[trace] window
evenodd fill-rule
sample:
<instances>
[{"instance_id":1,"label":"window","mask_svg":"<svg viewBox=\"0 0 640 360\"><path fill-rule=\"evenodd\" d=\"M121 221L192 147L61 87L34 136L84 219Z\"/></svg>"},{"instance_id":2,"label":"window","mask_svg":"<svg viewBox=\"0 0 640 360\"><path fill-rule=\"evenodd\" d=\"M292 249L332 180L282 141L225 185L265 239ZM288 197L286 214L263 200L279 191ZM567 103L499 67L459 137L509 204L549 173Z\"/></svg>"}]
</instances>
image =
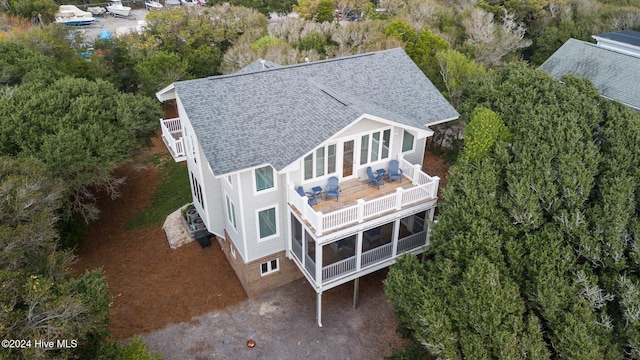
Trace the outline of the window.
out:
<instances>
[{"instance_id":1,"label":"window","mask_svg":"<svg viewBox=\"0 0 640 360\"><path fill-rule=\"evenodd\" d=\"M327 172L328 174L335 173L336 171L336 146L335 144L333 145L329 145L327 149L328 149L327 158Z\"/></svg>"},{"instance_id":2,"label":"window","mask_svg":"<svg viewBox=\"0 0 640 360\"><path fill-rule=\"evenodd\" d=\"M202 189L197 179L193 173L191 173L191 177L192 187L193 196L198 202L202 207L204 210L204 204L203 200Z\"/></svg>"},{"instance_id":3,"label":"window","mask_svg":"<svg viewBox=\"0 0 640 360\"><path fill-rule=\"evenodd\" d=\"M259 237L259 241L267 240L267 239L275 237L278 235L277 228L277 207L273 207L263 210L257 211L258 225Z\"/></svg>"},{"instance_id":4,"label":"window","mask_svg":"<svg viewBox=\"0 0 640 360\"><path fill-rule=\"evenodd\" d=\"M260 168L254 170L255 176L256 187L256 191L260 191L274 187L274 178L273 169L270 165Z\"/></svg>"},{"instance_id":5,"label":"window","mask_svg":"<svg viewBox=\"0 0 640 360\"><path fill-rule=\"evenodd\" d=\"M414 147L414 135L405 130L404 131L403 135L402 152L412 151Z\"/></svg>"},{"instance_id":6,"label":"window","mask_svg":"<svg viewBox=\"0 0 640 360\"><path fill-rule=\"evenodd\" d=\"M229 242L230 250L230 252L234 259L238 258L237 257L235 247L233 246L231 242Z\"/></svg>"},{"instance_id":7,"label":"window","mask_svg":"<svg viewBox=\"0 0 640 360\"><path fill-rule=\"evenodd\" d=\"M227 181L232 188L233 186L233 180L231 175L227 175L226 178Z\"/></svg>"},{"instance_id":8,"label":"window","mask_svg":"<svg viewBox=\"0 0 640 360\"><path fill-rule=\"evenodd\" d=\"M262 276L275 272L279 270L279 263L278 259L275 259L261 264L261 274Z\"/></svg>"},{"instance_id":9,"label":"window","mask_svg":"<svg viewBox=\"0 0 640 360\"><path fill-rule=\"evenodd\" d=\"M360 151L360 166L371 162L375 162L379 160L387 159L389 156L389 150L391 129L388 129L383 131L361 136Z\"/></svg>"},{"instance_id":10,"label":"window","mask_svg":"<svg viewBox=\"0 0 640 360\"><path fill-rule=\"evenodd\" d=\"M318 148L316 151L316 176L320 176L324 175L325 157L325 149L323 146L322 148Z\"/></svg>"},{"instance_id":11,"label":"window","mask_svg":"<svg viewBox=\"0 0 640 360\"><path fill-rule=\"evenodd\" d=\"M313 154L309 154L308 156L304 158L304 179L307 180L313 178Z\"/></svg>"},{"instance_id":12,"label":"window","mask_svg":"<svg viewBox=\"0 0 640 360\"><path fill-rule=\"evenodd\" d=\"M362 165L367 163L368 161L368 153L369 139L369 135L363 135L361 139L360 160L360 164Z\"/></svg>"},{"instance_id":13,"label":"window","mask_svg":"<svg viewBox=\"0 0 640 360\"><path fill-rule=\"evenodd\" d=\"M314 178L332 174L336 172L336 145L332 144L319 148L304 158L304 180L309 180Z\"/></svg>"},{"instance_id":14,"label":"window","mask_svg":"<svg viewBox=\"0 0 640 360\"><path fill-rule=\"evenodd\" d=\"M237 229L236 216L235 211L235 207L233 203L231 201L228 196L226 196L227 212L229 222L233 225L234 229L238 230Z\"/></svg>"}]
</instances>

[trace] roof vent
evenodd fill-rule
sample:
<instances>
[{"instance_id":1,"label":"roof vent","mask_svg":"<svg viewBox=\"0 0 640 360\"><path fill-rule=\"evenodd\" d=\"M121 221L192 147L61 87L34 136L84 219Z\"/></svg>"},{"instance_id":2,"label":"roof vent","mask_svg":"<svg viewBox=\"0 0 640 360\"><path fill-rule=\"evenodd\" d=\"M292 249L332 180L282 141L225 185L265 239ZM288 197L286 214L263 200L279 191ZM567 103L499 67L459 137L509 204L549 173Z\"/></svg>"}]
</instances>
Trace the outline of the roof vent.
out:
<instances>
[{"instance_id":1,"label":"roof vent","mask_svg":"<svg viewBox=\"0 0 640 360\"><path fill-rule=\"evenodd\" d=\"M304 58L305 63L309 63L309 58L307 57Z\"/></svg>"},{"instance_id":2,"label":"roof vent","mask_svg":"<svg viewBox=\"0 0 640 360\"><path fill-rule=\"evenodd\" d=\"M266 61L262 59L260 60L261 66L261 70L265 70L266 67L265 64Z\"/></svg>"}]
</instances>

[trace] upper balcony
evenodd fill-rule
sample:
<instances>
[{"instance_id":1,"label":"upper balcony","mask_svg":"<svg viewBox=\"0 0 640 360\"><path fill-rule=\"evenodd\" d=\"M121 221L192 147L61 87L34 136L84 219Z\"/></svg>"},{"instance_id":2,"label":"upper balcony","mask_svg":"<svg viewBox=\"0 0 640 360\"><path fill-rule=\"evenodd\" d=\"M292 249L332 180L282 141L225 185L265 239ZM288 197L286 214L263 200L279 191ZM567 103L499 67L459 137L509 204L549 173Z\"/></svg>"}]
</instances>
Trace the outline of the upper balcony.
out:
<instances>
[{"instance_id":1,"label":"upper balcony","mask_svg":"<svg viewBox=\"0 0 640 360\"><path fill-rule=\"evenodd\" d=\"M160 123L162 132L162 139L176 162L186 161L186 152L184 144L182 126L180 118L179 118L165 119L160 119Z\"/></svg>"},{"instance_id":2,"label":"upper balcony","mask_svg":"<svg viewBox=\"0 0 640 360\"><path fill-rule=\"evenodd\" d=\"M437 196L439 177L432 177L421 171L420 165L414 165L403 159L400 159L400 167L403 171L403 181L386 182L378 188L373 185L369 185L369 181L349 180L340 183L340 197L338 202L335 198L325 201L322 197L317 197L318 203L310 207L307 197L302 197L296 192L295 185L291 185L288 189L288 201L293 210L297 212L310 230L318 237L360 223L424 202L435 200Z\"/></svg>"}]
</instances>

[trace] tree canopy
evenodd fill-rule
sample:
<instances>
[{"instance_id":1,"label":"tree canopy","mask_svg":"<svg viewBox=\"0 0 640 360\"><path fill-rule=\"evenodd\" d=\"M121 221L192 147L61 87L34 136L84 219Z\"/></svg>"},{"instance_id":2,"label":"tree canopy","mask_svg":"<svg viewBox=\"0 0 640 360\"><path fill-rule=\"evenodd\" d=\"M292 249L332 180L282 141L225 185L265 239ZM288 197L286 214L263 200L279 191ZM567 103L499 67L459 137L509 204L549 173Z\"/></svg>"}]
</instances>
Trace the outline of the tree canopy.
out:
<instances>
[{"instance_id":1,"label":"tree canopy","mask_svg":"<svg viewBox=\"0 0 640 360\"><path fill-rule=\"evenodd\" d=\"M34 81L18 86L0 98L0 107L5 110L0 113L0 126L4 129L0 136L0 154L14 156L30 156L41 160L51 171L53 175L63 180L65 184L65 200L62 206L67 217L79 212L86 219L93 219L98 215L93 200L95 190L104 189L114 196L118 194L118 185L122 181L113 177L110 172L118 165L127 160L140 140L150 135L161 115L160 107L153 99L129 94L119 93L112 84L102 80L93 81L68 77L62 77L50 83L46 80Z\"/></svg>"},{"instance_id":2,"label":"tree canopy","mask_svg":"<svg viewBox=\"0 0 640 360\"><path fill-rule=\"evenodd\" d=\"M640 116L621 104L601 99L596 89L587 81L569 77L560 83L544 72L518 63L505 66L475 82L469 89L462 107L463 116L470 119L465 135L467 143L456 165L451 168L438 223L433 225L429 252L433 259L421 265L412 257L404 257L390 272L384 286L398 315L401 328L427 353L453 359L504 358L531 358L621 359L623 355L638 358L640 322L635 310L640 306L637 245L639 204Z\"/></svg>"}]
</instances>

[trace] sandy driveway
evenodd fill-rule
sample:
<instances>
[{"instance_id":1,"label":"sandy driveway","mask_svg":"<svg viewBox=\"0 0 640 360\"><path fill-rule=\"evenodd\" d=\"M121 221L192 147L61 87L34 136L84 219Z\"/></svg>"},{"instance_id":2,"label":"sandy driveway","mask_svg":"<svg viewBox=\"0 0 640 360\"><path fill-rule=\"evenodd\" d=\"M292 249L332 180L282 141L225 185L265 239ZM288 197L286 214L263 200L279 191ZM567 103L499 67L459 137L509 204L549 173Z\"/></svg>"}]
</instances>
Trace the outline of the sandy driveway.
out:
<instances>
[{"instance_id":1,"label":"sandy driveway","mask_svg":"<svg viewBox=\"0 0 640 360\"><path fill-rule=\"evenodd\" d=\"M96 22L90 25L78 27L78 30L83 30L86 41L93 41L98 37L101 31L106 30L110 31L114 37L115 36L126 33L131 31L135 31L137 27L141 25L140 21L144 22L146 15L149 12L145 9L135 9L130 12L130 16L126 18L118 17L114 17L108 14L104 16L96 16Z\"/></svg>"},{"instance_id":2,"label":"sandy driveway","mask_svg":"<svg viewBox=\"0 0 640 360\"><path fill-rule=\"evenodd\" d=\"M400 347L405 343L395 332L396 326L395 316L382 289L382 282L387 271L383 270L362 278L360 282L360 300L358 308L353 308L353 284L349 283L323 293L323 327L319 328L315 319L315 293L305 279L300 279L254 299L250 299L228 308L193 318L190 322L179 323L142 335L151 351L161 353L164 359L373 359L380 359L391 354L391 348ZM256 340L255 348L247 348L248 339Z\"/></svg>"}]
</instances>

